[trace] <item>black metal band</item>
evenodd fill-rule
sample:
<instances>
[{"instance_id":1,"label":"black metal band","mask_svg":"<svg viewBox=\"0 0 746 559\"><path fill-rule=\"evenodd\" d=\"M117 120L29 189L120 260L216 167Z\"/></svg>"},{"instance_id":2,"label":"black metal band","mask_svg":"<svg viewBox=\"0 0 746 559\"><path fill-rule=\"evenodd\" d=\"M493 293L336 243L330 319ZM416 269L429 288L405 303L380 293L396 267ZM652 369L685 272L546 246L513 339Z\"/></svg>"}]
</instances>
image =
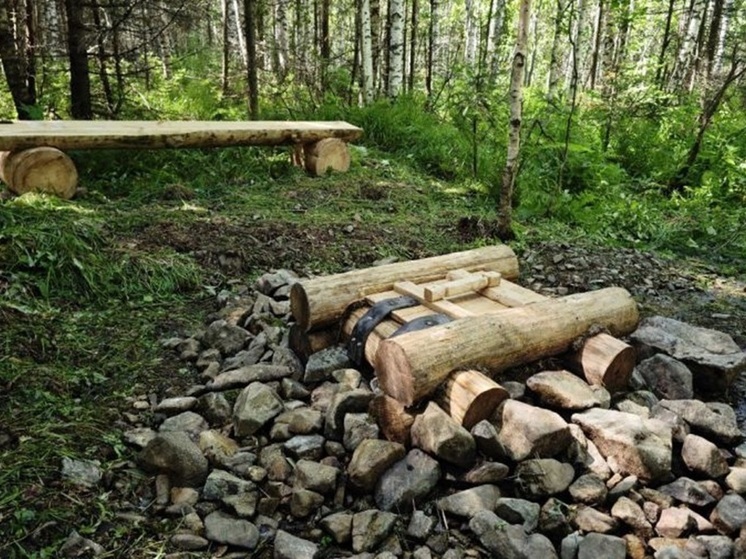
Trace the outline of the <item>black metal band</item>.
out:
<instances>
[{"instance_id":1,"label":"black metal band","mask_svg":"<svg viewBox=\"0 0 746 559\"><path fill-rule=\"evenodd\" d=\"M357 322L354 327L349 341L347 347L347 351L351 361L358 366L364 365L365 345L368 337L375 327L390 315L394 310L416 306L420 304L416 299L406 296L401 296L380 301L372 306Z\"/></svg>"},{"instance_id":2,"label":"black metal band","mask_svg":"<svg viewBox=\"0 0 746 559\"><path fill-rule=\"evenodd\" d=\"M416 318L400 326L390 337L392 338L399 335L428 328L433 326L445 324L452 321L450 317L444 314L435 314Z\"/></svg>"}]
</instances>

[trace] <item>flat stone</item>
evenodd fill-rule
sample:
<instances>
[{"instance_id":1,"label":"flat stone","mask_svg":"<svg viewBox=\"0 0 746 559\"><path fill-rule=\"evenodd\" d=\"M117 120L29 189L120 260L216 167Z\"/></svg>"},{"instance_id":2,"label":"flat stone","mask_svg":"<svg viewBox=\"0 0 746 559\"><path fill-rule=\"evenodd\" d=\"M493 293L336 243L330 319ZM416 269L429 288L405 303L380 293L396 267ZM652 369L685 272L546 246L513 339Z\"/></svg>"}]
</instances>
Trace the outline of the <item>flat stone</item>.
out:
<instances>
[{"instance_id":1,"label":"flat stone","mask_svg":"<svg viewBox=\"0 0 746 559\"><path fill-rule=\"evenodd\" d=\"M394 509L399 510L411 510L412 506L426 497L437 484L440 479L441 471L438 462L423 452L417 449L412 449L405 458L397 462L380 477L375 490L375 500L380 509L387 511Z\"/></svg>"},{"instance_id":2,"label":"flat stone","mask_svg":"<svg viewBox=\"0 0 746 559\"><path fill-rule=\"evenodd\" d=\"M641 362L637 368L647 384L656 396L663 399L691 399L693 395L693 380L692 373L684 363L664 354L657 354L652 357Z\"/></svg>"},{"instance_id":3,"label":"flat stone","mask_svg":"<svg viewBox=\"0 0 746 559\"><path fill-rule=\"evenodd\" d=\"M494 512L502 519L511 524L521 524L526 533L531 533L537 529L541 509L540 504L523 499L515 498L500 498L494 508Z\"/></svg>"},{"instance_id":4,"label":"flat stone","mask_svg":"<svg viewBox=\"0 0 746 559\"><path fill-rule=\"evenodd\" d=\"M60 546L59 551L60 556L65 557L78 557L91 556L96 557L105 554L107 549L90 539L82 537L76 530L72 530L64 543Z\"/></svg>"},{"instance_id":5,"label":"flat stone","mask_svg":"<svg viewBox=\"0 0 746 559\"><path fill-rule=\"evenodd\" d=\"M712 504L716 501L705 488L697 482L687 477L681 477L668 484L659 487L658 490L663 493L669 495L679 501L691 505L701 507L707 506Z\"/></svg>"},{"instance_id":6,"label":"flat stone","mask_svg":"<svg viewBox=\"0 0 746 559\"><path fill-rule=\"evenodd\" d=\"M590 507L580 505L576 510L571 519L574 527L584 532L593 532L605 534L613 532L618 529L618 523L616 519L609 515Z\"/></svg>"},{"instance_id":7,"label":"flat stone","mask_svg":"<svg viewBox=\"0 0 746 559\"><path fill-rule=\"evenodd\" d=\"M577 376L565 370L545 371L536 374L527 379L526 384L529 389L537 395L542 404L552 407L568 410L582 410L596 406L600 403L590 386Z\"/></svg>"},{"instance_id":8,"label":"flat stone","mask_svg":"<svg viewBox=\"0 0 746 559\"><path fill-rule=\"evenodd\" d=\"M578 478L570 485L569 490L571 496L575 502L585 504L590 506L603 504L606 499L608 491L606 485L603 480L594 474L584 474Z\"/></svg>"},{"instance_id":9,"label":"flat stone","mask_svg":"<svg viewBox=\"0 0 746 559\"><path fill-rule=\"evenodd\" d=\"M522 526L508 524L491 511L483 510L476 514L469 522L469 527L484 547L496 557L503 559L533 559L541 557L543 559L557 559L557 554L550 540L541 534L535 534L527 535Z\"/></svg>"},{"instance_id":10,"label":"flat stone","mask_svg":"<svg viewBox=\"0 0 746 559\"><path fill-rule=\"evenodd\" d=\"M405 457L405 448L402 444L376 439L367 439L362 441L354 451L347 470L350 483L356 488L363 491L371 491L384 472L395 463Z\"/></svg>"},{"instance_id":11,"label":"flat stone","mask_svg":"<svg viewBox=\"0 0 746 559\"><path fill-rule=\"evenodd\" d=\"M381 543L391 532L397 519L397 515L393 513L372 509L357 513L353 516L352 525L352 550L358 553L372 551L376 549Z\"/></svg>"},{"instance_id":12,"label":"flat stone","mask_svg":"<svg viewBox=\"0 0 746 559\"><path fill-rule=\"evenodd\" d=\"M575 473L573 467L569 464L563 463L553 459L532 459L521 462L515 469L516 487L519 493L529 498L538 498L558 494L566 490L573 481Z\"/></svg>"},{"instance_id":13,"label":"flat stone","mask_svg":"<svg viewBox=\"0 0 746 559\"><path fill-rule=\"evenodd\" d=\"M684 462L689 470L696 474L713 478L719 478L728 474L729 470L728 463L716 445L704 438L693 434L688 434L684 440L682 450L682 457Z\"/></svg>"},{"instance_id":14,"label":"flat stone","mask_svg":"<svg viewBox=\"0 0 746 559\"><path fill-rule=\"evenodd\" d=\"M300 460L296 463L295 472L295 487L315 491L321 494L328 494L332 492L336 489L336 483L339 472L337 468L311 461L305 460Z\"/></svg>"},{"instance_id":15,"label":"flat stone","mask_svg":"<svg viewBox=\"0 0 746 559\"><path fill-rule=\"evenodd\" d=\"M718 531L726 535L731 535L741 530L746 523L746 500L738 494L729 494L721 499L710 515L710 520Z\"/></svg>"},{"instance_id":16,"label":"flat stone","mask_svg":"<svg viewBox=\"0 0 746 559\"><path fill-rule=\"evenodd\" d=\"M616 483L612 485L606 485L609 487L608 498L611 501L615 501L619 498L627 495L637 487L639 481L637 477L633 475L626 476Z\"/></svg>"},{"instance_id":17,"label":"flat stone","mask_svg":"<svg viewBox=\"0 0 746 559\"><path fill-rule=\"evenodd\" d=\"M746 370L746 355L730 336L724 333L709 329L697 327L669 318L656 316L644 319L638 328L631 336L632 341L641 351L643 355L652 351L661 351L682 362L691 370L694 376L694 384L706 391L723 390L729 386L740 372Z\"/></svg>"},{"instance_id":18,"label":"flat stone","mask_svg":"<svg viewBox=\"0 0 746 559\"><path fill-rule=\"evenodd\" d=\"M103 477L103 473L100 467L100 462L88 460L78 460L67 457L63 457L61 474L64 479L76 485L86 488L92 488L98 485Z\"/></svg>"},{"instance_id":19,"label":"flat stone","mask_svg":"<svg viewBox=\"0 0 746 559\"><path fill-rule=\"evenodd\" d=\"M344 428L343 443L345 448L349 451L354 451L361 442L366 439L378 439L380 431L375 419L367 413L348 413L344 419Z\"/></svg>"},{"instance_id":20,"label":"flat stone","mask_svg":"<svg viewBox=\"0 0 746 559\"><path fill-rule=\"evenodd\" d=\"M353 515L346 512L337 512L329 515L323 518L319 523L323 530L332 537L337 544L343 545L351 541L351 532Z\"/></svg>"},{"instance_id":21,"label":"flat stone","mask_svg":"<svg viewBox=\"0 0 746 559\"><path fill-rule=\"evenodd\" d=\"M437 506L445 512L457 516L470 518L481 510L494 510L501 495L499 488L493 485L483 485L464 490L442 498L437 501Z\"/></svg>"},{"instance_id":22,"label":"flat stone","mask_svg":"<svg viewBox=\"0 0 746 559\"><path fill-rule=\"evenodd\" d=\"M578 559L625 559L627 546L625 540L620 537L596 533L588 533L580 543L578 549Z\"/></svg>"},{"instance_id":23,"label":"flat stone","mask_svg":"<svg viewBox=\"0 0 746 559\"><path fill-rule=\"evenodd\" d=\"M206 538L217 543L226 544L248 549L253 549L257 546L259 539L259 532L255 525L245 520L235 518L221 511L216 511L207 515L204 521Z\"/></svg>"},{"instance_id":24,"label":"flat stone","mask_svg":"<svg viewBox=\"0 0 746 559\"><path fill-rule=\"evenodd\" d=\"M343 346L336 345L317 352L311 355L307 361L303 380L306 383L320 382L328 379L333 371L351 367L352 365L346 350Z\"/></svg>"},{"instance_id":25,"label":"flat stone","mask_svg":"<svg viewBox=\"0 0 746 559\"><path fill-rule=\"evenodd\" d=\"M278 530L274 542L274 559L314 559L318 551L318 546L313 542L294 536L283 530Z\"/></svg>"},{"instance_id":26,"label":"flat stone","mask_svg":"<svg viewBox=\"0 0 746 559\"><path fill-rule=\"evenodd\" d=\"M186 411L165 419L159 428L159 433L180 431L185 432L193 439L197 440L201 432L209 429L209 423L200 415L191 411Z\"/></svg>"},{"instance_id":27,"label":"flat stone","mask_svg":"<svg viewBox=\"0 0 746 559\"><path fill-rule=\"evenodd\" d=\"M672 445L671 430L663 423L656 420L645 420L636 415L609 410L592 409L585 412L572 415L572 421L580 426L587 437L594 442L613 470L625 474L632 474L646 481L655 481L670 477Z\"/></svg>"},{"instance_id":28,"label":"flat stone","mask_svg":"<svg viewBox=\"0 0 746 559\"><path fill-rule=\"evenodd\" d=\"M286 441L283 446L288 455L298 460L305 459L315 461L320 460L324 452L325 440L323 436L316 434L312 435L297 435Z\"/></svg>"},{"instance_id":29,"label":"flat stone","mask_svg":"<svg viewBox=\"0 0 746 559\"><path fill-rule=\"evenodd\" d=\"M218 320L211 323L204 332L203 341L205 344L218 350L224 355L233 355L243 348L246 343L250 338L249 332L242 328L231 324L224 320Z\"/></svg>"},{"instance_id":30,"label":"flat stone","mask_svg":"<svg viewBox=\"0 0 746 559\"><path fill-rule=\"evenodd\" d=\"M736 493L741 494L746 494L746 467L734 467L729 469L729 473L725 478L725 483L727 487Z\"/></svg>"},{"instance_id":31,"label":"flat stone","mask_svg":"<svg viewBox=\"0 0 746 559\"><path fill-rule=\"evenodd\" d=\"M170 542L175 548L186 551L196 551L206 549L210 543L207 539L195 534L187 533L178 533L171 536L169 540Z\"/></svg>"},{"instance_id":32,"label":"flat stone","mask_svg":"<svg viewBox=\"0 0 746 559\"><path fill-rule=\"evenodd\" d=\"M239 516L246 517L250 517L255 514L258 496L256 488L253 482L238 477L222 470L215 469L211 472L206 481L203 490L203 497L207 500L217 500L222 502L232 508Z\"/></svg>"},{"instance_id":33,"label":"flat stone","mask_svg":"<svg viewBox=\"0 0 746 559\"><path fill-rule=\"evenodd\" d=\"M292 369L286 366L281 366L264 363L259 363L251 365L243 366L237 369L221 373L206 385L207 390L214 391L223 391L246 387L251 384L257 382L269 382L282 379L292 375Z\"/></svg>"},{"instance_id":34,"label":"flat stone","mask_svg":"<svg viewBox=\"0 0 746 559\"><path fill-rule=\"evenodd\" d=\"M288 432L294 435L305 435L321 431L323 424L323 416L320 411L309 407L304 406L279 414L274 420L274 425L283 424L287 425Z\"/></svg>"},{"instance_id":35,"label":"flat stone","mask_svg":"<svg viewBox=\"0 0 746 559\"><path fill-rule=\"evenodd\" d=\"M661 400L660 405L665 408L675 413L685 420L690 426L692 431L718 443L731 444L738 443L742 438L742 434L739 429L734 414L723 413L722 407L715 410L710 406L698 400Z\"/></svg>"},{"instance_id":36,"label":"flat stone","mask_svg":"<svg viewBox=\"0 0 746 559\"><path fill-rule=\"evenodd\" d=\"M502 407L500 414L500 423L498 441L508 457L515 461L520 461L530 457L552 457L564 450L570 442L570 435L567 423L557 413L509 399Z\"/></svg>"},{"instance_id":37,"label":"flat stone","mask_svg":"<svg viewBox=\"0 0 746 559\"><path fill-rule=\"evenodd\" d=\"M691 515L689 509L685 508L670 507L662 510L658 521L655 527L655 532L661 536L668 538L678 538L686 536L695 531L697 527L696 521Z\"/></svg>"},{"instance_id":38,"label":"flat stone","mask_svg":"<svg viewBox=\"0 0 746 559\"><path fill-rule=\"evenodd\" d=\"M464 475L463 480L476 485L495 483L505 479L509 473L509 466L498 462L485 462L473 468Z\"/></svg>"},{"instance_id":39,"label":"flat stone","mask_svg":"<svg viewBox=\"0 0 746 559\"><path fill-rule=\"evenodd\" d=\"M424 412L416 417L411 429L412 445L436 456L445 461L463 468L468 468L474 463L476 451L476 444L472 436L465 428L457 424L444 410L431 401Z\"/></svg>"},{"instance_id":40,"label":"flat stone","mask_svg":"<svg viewBox=\"0 0 746 559\"><path fill-rule=\"evenodd\" d=\"M162 433L153 438L138 456L138 463L147 471L153 471L169 475L173 484L179 486L198 487L203 484L208 474L208 462L195 442L185 432L177 431Z\"/></svg>"},{"instance_id":41,"label":"flat stone","mask_svg":"<svg viewBox=\"0 0 746 559\"><path fill-rule=\"evenodd\" d=\"M171 398L167 398L163 400L155 407L154 412L169 415L177 414L183 412L192 410L197 403L197 398L193 397L175 397Z\"/></svg>"},{"instance_id":42,"label":"flat stone","mask_svg":"<svg viewBox=\"0 0 746 559\"><path fill-rule=\"evenodd\" d=\"M255 382L243 389L236 400L233 411L233 420L234 432L237 437L251 436L283 411L283 402L274 390L268 386L259 382Z\"/></svg>"}]
</instances>

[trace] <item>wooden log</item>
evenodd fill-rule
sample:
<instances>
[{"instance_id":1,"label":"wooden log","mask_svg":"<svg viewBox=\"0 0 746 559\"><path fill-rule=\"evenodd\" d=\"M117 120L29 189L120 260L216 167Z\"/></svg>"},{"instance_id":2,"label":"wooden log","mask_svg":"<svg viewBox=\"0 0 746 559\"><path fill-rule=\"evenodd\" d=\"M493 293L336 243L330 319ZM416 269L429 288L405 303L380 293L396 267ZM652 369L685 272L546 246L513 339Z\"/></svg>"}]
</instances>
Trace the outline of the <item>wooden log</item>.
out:
<instances>
[{"instance_id":1,"label":"wooden log","mask_svg":"<svg viewBox=\"0 0 746 559\"><path fill-rule=\"evenodd\" d=\"M490 418L499 404L510 396L507 390L479 371L468 370L454 372L446 380L443 391L438 401L439 405L458 423L469 430L479 421Z\"/></svg>"},{"instance_id":2,"label":"wooden log","mask_svg":"<svg viewBox=\"0 0 746 559\"><path fill-rule=\"evenodd\" d=\"M369 406L369 412L371 416L375 418L384 436L387 440L409 446L410 440L410 433L411 427L414 422L415 416L407 411L401 403L393 398L384 394L379 394L373 398Z\"/></svg>"},{"instance_id":3,"label":"wooden log","mask_svg":"<svg viewBox=\"0 0 746 559\"><path fill-rule=\"evenodd\" d=\"M565 352L570 348L574 340L586 334L591 327L598 326L608 329L614 335L628 335L636 327L639 317L636 303L625 289L607 288L601 290L541 301L522 307L507 309L498 313L459 319L450 323L384 340L378 348L375 367L381 388L388 394L408 406L430 394L456 369L471 367L486 367L495 371Z\"/></svg>"},{"instance_id":4,"label":"wooden log","mask_svg":"<svg viewBox=\"0 0 746 559\"><path fill-rule=\"evenodd\" d=\"M19 151L4 152L0 158L0 177L7 184L9 189L17 194L23 194L27 192L39 192L53 194L65 199L71 198L75 193L78 182L78 173L72 160L64 153L56 148L48 147L38 147Z\"/></svg>"},{"instance_id":5,"label":"wooden log","mask_svg":"<svg viewBox=\"0 0 746 559\"><path fill-rule=\"evenodd\" d=\"M289 334L288 345L304 363L305 363L312 354L329 347L339 342L340 337L339 326L335 325L327 328L311 332L306 332L294 323L289 330Z\"/></svg>"},{"instance_id":6,"label":"wooden log","mask_svg":"<svg viewBox=\"0 0 746 559\"><path fill-rule=\"evenodd\" d=\"M337 138L326 138L312 144L308 144L304 145L304 153L305 167L308 173L314 176L323 176L330 170L337 172L348 172L350 165L350 158L349 149L347 143Z\"/></svg>"},{"instance_id":7,"label":"wooden log","mask_svg":"<svg viewBox=\"0 0 746 559\"><path fill-rule=\"evenodd\" d=\"M346 122L336 121L321 122L312 121L91 121L60 120L56 121L19 121L0 125L0 150L16 150L42 146L51 146L62 150L104 148L137 149L166 148L215 147L259 145L281 145L310 144L326 138L336 138L345 142L353 141L362 135L362 129Z\"/></svg>"},{"instance_id":8,"label":"wooden log","mask_svg":"<svg viewBox=\"0 0 746 559\"><path fill-rule=\"evenodd\" d=\"M396 282L405 279L415 282L426 282L444 277L450 269L463 268L470 270L482 269L500 272L503 277L508 279L518 277L518 262L512 250L507 245L497 245L456 253L411 261L396 263L301 281L294 284L291 289L291 309L297 323L307 332L340 319L348 306L359 300L367 294L391 290Z\"/></svg>"},{"instance_id":9,"label":"wooden log","mask_svg":"<svg viewBox=\"0 0 746 559\"><path fill-rule=\"evenodd\" d=\"M585 377L589 384L604 386L611 394L626 389L632 372L636 363L636 352L632 346L605 333L601 333L591 337L584 341L580 349L568 353L566 360L570 368Z\"/></svg>"}]
</instances>

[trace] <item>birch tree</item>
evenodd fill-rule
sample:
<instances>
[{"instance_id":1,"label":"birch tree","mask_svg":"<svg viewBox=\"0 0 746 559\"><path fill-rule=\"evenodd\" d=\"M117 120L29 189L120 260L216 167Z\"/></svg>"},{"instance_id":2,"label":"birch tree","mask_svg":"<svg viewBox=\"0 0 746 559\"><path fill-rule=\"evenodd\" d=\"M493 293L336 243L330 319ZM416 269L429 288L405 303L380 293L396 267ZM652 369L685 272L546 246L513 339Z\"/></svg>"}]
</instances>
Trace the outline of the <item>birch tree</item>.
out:
<instances>
[{"instance_id":1,"label":"birch tree","mask_svg":"<svg viewBox=\"0 0 746 559\"><path fill-rule=\"evenodd\" d=\"M389 13L390 27L389 34L390 40L388 52L388 65L389 69L388 80L388 96L393 99L397 97L401 91L403 80L403 61L404 39L404 0L389 0Z\"/></svg>"},{"instance_id":2,"label":"birch tree","mask_svg":"<svg viewBox=\"0 0 746 559\"><path fill-rule=\"evenodd\" d=\"M32 119L31 109L36 103L36 91L35 82L29 79L28 68L34 64L27 61L28 51L24 47L24 42L21 36L24 28L16 24L23 20L23 15L19 10L19 5L6 4L0 7L0 57L3 69L17 114L19 119Z\"/></svg>"},{"instance_id":3,"label":"birch tree","mask_svg":"<svg viewBox=\"0 0 746 559\"><path fill-rule=\"evenodd\" d=\"M475 64L477 57L478 33L476 0L465 0L465 33L466 37L464 53L464 60L467 65L471 67Z\"/></svg>"},{"instance_id":4,"label":"birch tree","mask_svg":"<svg viewBox=\"0 0 746 559\"><path fill-rule=\"evenodd\" d=\"M373 101L374 95L374 76L372 46L372 30L371 23L370 4L369 0L358 0L360 11L361 28L362 32L361 41L361 50L363 81L363 97L365 104L369 104Z\"/></svg>"},{"instance_id":5,"label":"birch tree","mask_svg":"<svg viewBox=\"0 0 746 559\"><path fill-rule=\"evenodd\" d=\"M516 45L513 55L509 95L510 111L506 165L503 171L498 206L498 234L501 239L508 240L515 238L512 226L512 207L514 190L519 161L522 119L522 103L524 76L527 57L527 38L531 8L531 0L521 0L518 17Z\"/></svg>"}]
</instances>

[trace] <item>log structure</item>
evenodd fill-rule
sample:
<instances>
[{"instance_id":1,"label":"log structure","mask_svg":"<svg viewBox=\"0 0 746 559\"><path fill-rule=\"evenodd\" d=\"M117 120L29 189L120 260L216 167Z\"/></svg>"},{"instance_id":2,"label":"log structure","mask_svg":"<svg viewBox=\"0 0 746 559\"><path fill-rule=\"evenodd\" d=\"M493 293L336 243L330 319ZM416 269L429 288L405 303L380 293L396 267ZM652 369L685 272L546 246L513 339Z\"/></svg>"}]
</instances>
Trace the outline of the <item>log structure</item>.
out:
<instances>
[{"instance_id":1,"label":"log structure","mask_svg":"<svg viewBox=\"0 0 746 559\"><path fill-rule=\"evenodd\" d=\"M507 390L479 371L468 370L466 371L456 371L449 376L444 384L442 393L438 400L439 405L458 423L469 430L480 421L490 418L500 403L509 397Z\"/></svg>"},{"instance_id":2,"label":"log structure","mask_svg":"<svg viewBox=\"0 0 746 559\"><path fill-rule=\"evenodd\" d=\"M381 388L407 407L431 394L455 369L467 367L484 367L496 372L504 369L568 351L574 341L586 334L591 327L607 328L613 335L627 335L635 329L639 317L636 303L625 289L607 288L598 291L572 295L556 299L546 299L524 306L507 309L494 313L461 318L449 323L383 340L379 345L375 360L375 367Z\"/></svg>"},{"instance_id":3,"label":"log structure","mask_svg":"<svg viewBox=\"0 0 746 559\"><path fill-rule=\"evenodd\" d=\"M347 143L361 137L362 130L346 122L274 121L227 122L223 121L57 121L19 121L0 124L0 153L4 153L4 167L11 165L14 169L0 171L3 179L13 192L22 193L31 190L48 192L69 198L77 186L77 173L73 163L62 150L115 148L120 149L147 149L244 146L295 145L303 155L300 162L309 173L316 176L322 175L331 170L343 172L349 169L350 159Z\"/></svg>"}]
</instances>

